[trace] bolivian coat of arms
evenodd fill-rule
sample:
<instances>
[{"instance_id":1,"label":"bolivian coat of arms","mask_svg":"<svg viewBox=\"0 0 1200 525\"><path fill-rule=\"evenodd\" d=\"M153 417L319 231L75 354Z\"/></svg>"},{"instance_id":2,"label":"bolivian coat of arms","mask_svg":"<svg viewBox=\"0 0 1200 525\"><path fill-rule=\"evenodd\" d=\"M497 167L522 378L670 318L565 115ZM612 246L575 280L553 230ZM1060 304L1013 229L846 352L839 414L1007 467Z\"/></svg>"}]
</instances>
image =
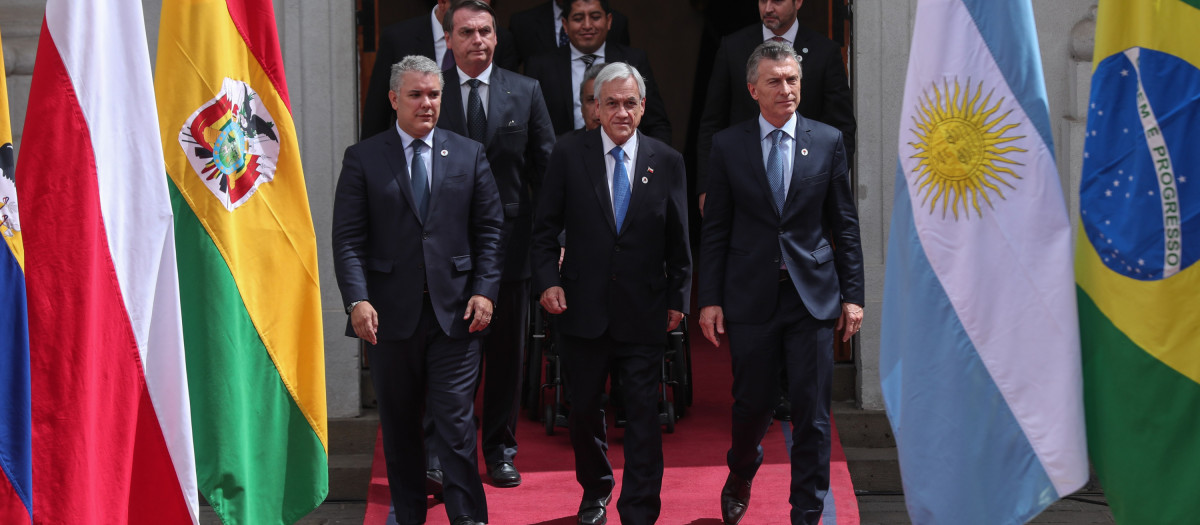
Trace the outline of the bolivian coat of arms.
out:
<instances>
[{"instance_id":1,"label":"bolivian coat of arms","mask_svg":"<svg viewBox=\"0 0 1200 525\"><path fill-rule=\"evenodd\" d=\"M179 140L194 171L227 210L233 211L251 198L259 186L272 180L275 172L280 146L276 125L257 93L245 82L224 78L220 92L194 112L183 125L179 135Z\"/></svg>"}]
</instances>

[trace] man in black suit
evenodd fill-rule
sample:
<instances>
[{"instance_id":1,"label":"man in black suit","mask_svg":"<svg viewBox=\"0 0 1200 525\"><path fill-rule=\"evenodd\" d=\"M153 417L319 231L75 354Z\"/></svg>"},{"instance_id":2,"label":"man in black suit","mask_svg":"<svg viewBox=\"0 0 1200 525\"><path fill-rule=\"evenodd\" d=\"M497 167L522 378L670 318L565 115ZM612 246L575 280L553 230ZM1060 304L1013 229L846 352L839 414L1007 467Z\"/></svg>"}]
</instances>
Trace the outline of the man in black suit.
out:
<instances>
[{"instance_id":1,"label":"man in black suit","mask_svg":"<svg viewBox=\"0 0 1200 525\"><path fill-rule=\"evenodd\" d=\"M517 447L515 432L519 411L523 361L529 302L529 254L534 198L540 186L555 138L539 85L536 81L496 66L491 59L495 44L495 16L488 4L477 0L457 1L447 12L445 28L457 66L442 72L450 82L443 96L442 114L437 126L469 137L483 144L499 191L505 217L502 244L505 260L495 318L483 342L485 370L483 376L482 450L492 483L500 487L514 487L522 482L514 463Z\"/></svg>"},{"instance_id":2,"label":"man in black suit","mask_svg":"<svg viewBox=\"0 0 1200 525\"><path fill-rule=\"evenodd\" d=\"M471 525L488 522L487 506L477 465L473 401L480 357L479 332L489 325L500 285L502 262L500 246L503 217L499 196L481 144L446 130L436 130L443 86L440 70L430 58L409 55L393 67L389 99L398 116L395 127L347 148L335 195L333 229L335 273L349 318L346 335L365 339L380 416L390 489L398 523L415 524L426 522L425 457L421 420L427 409L436 425L432 440L444 468L446 510L454 525Z\"/></svg>"},{"instance_id":3,"label":"man in black suit","mask_svg":"<svg viewBox=\"0 0 1200 525\"><path fill-rule=\"evenodd\" d=\"M520 61L524 62L530 57L568 45L568 39L563 24L562 13L566 0L549 0L532 8L513 14L510 19L509 26L516 39L516 46ZM614 11L610 36L611 40L626 46L630 45L629 25L627 17L621 13Z\"/></svg>"},{"instance_id":4,"label":"man in black suit","mask_svg":"<svg viewBox=\"0 0 1200 525\"><path fill-rule=\"evenodd\" d=\"M555 131L559 136L584 127L578 90L586 68L595 63L626 62L645 74L646 94L646 110L639 129L646 134L668 143L671 141L671 129L664 102L659 94L646 52L611 41L608 37L613 17L608 0L570 0L564 5L563 18L569 45L529 58L525 68L525 74L539 81L542 86Z\"/></svg>"},{"instance_id":5,"label":"man in black suit","mask_svg":"<svg viewBox=\"0 0 1200 525\"><path fill-rule=\"evenodd\" d=\"M606 454L607 445L601 398L610 367L614 367L622 381L627 418L623 488L617 507L623 524L650 524L660 515L663 466L661 429L658 418L658 387L666 333L678 325L690 299L690 251L687 230L686 177L681 156L666 144L636 130L645 108L645 85L638 71L626 63L609 63L595 80L601 129L563 137L552 154L535 221L533 261L535 290L540 292L540 303L549 313L558 315L558 329L563 338L561 356L570 391L569 434L575 454L577 478L584 491L578 514L579 524L593 525L607 522L606 509L614 486L613 471ZM564 230L571 242L559 270L559 232Z\"/></svg>"},{"instance_id":6,"label":"man in black suit","mask_svg":"<svg viewBox=\"0 0 1200 525\"><path fill-rule=\"evenodd\" d=\"M704 209L705 192L711 168L710 161L711 146L714 134L729 126L755 117L760 109L743 87L747 59L757 46L767 40L782 41L791 45L801 59L801 67L804 80L800 94L798 110L802 116L835 127L841 131L848 158L853 158L856 126L851 96L839 45L820 34L802 26L797 19L797 13L804 0L757 0L761 24L754 24L723 38L714 63L703 114L699 128L697 192L700 196L699 208Z\"/></svg>"},{"instance_id":7,"label":"man in black suit","mask_svg":"<svg viewBox=\"0 0 1200 525\"><path fill-rule=\"evenodd\" d=\"M726 457L730 472L721 494L723 521L728 524L738 524L748 508L751 482L763 460L761 443L780 395L779 370L786 370L792 421L791 478L791 523L817 525L829 487L830 413L834 329L844 327L847 339L860 329L864 299L862 258L856 209L847 172L847 156L839 130L804 117L796 111L802 88L800 59L789 45L768 40L753 51L746 68L749 93L759 106L761 115L720 132L714 137L708 196L701 236L699 293L701 332L718 347L723 334L728 334L734 379L732 444Z\"/></svg>"},{"instance_id":8,"label":"man in black suit","mask_svg":"<svg viewBox=\"0 0 1200 525\"><path fill-rule=\"evenodd\" d=\"M378 48L363 105L360 139L365 139L391 127L396 117L389 104L388 95L391 66L401 58L411 55L421 55L433 59L442 70L453 68L453 60L443 28L446 11L455 0L438 0L430 15L424 15L409 19L384 27L381 31ZM514 71L519 64L515 40L512 35L502 28L497 28L497 41L494 60L501 67Z\"/></svg>"}]
</instances>

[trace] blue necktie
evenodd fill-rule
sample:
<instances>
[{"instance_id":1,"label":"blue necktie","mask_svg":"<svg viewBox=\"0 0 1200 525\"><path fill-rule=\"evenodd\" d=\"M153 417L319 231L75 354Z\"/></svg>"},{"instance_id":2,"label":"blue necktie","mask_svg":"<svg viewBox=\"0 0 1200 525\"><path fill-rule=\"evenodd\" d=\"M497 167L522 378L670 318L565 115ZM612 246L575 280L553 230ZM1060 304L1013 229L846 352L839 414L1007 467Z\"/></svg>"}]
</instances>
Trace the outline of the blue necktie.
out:
<instances>
[{"instance_id":1,"label":"blue necktie","mask_svg":"<svg viewBox=\"0 0 1200 525\"><path fill-rule=\"evenodd\" d=\"M559 25L557 46L560 47L566 46L569 42L568 36L565 31L565 22Z\"/></svg>"},{"instance_id":2,"label":"blue necktie","mask_svg":"<svg viewBox=\"0 0 1200 525\"><path fill-rule=\"evenodd\" d=\"M783 131L778 129L772 132L774 136L771 148L769 152L766 170L768 179L773 195L777 211L781 214L785 198L784 185L784 163L783 154L780 145L784 135Z\"/></svg>"},{"instance_id":3,"label":"blue necktie","mask_svg":"<svg viewBox=\"0 0 1200 525\"><path fill-rule=\"evenodd\" d=\"M414 140L412 144L413 153L411 169L411 181L413 197L420 217L423 223L427 219L428 205L428 201L430 195L427 170L421 156L423 150L425 145L422 140Z\"/></svg>"},{"instance_id":4,"label":"blue necktie","mask_svg":"<svg viewBox=\"0 0 1200 525\"><path fill-rule=\"evenodd\" d=\"M471 79L467 81L470 87L468 99L467 121L469 138L483 144L486 132L486 116L483 107L482 101L478 91L481 81L477 79Z\"/></svg>"},{"instance_id":5,"label":"blue necktie","mask_svg":"<svg viewBox=\"0 0 1200 525\"><path fill-rule=\"evenodd\" d=\"M610 151L616 161L614 169L613 182L613 194L614 216L618 233L621 231L622 226L628 207L630 199L631 191L626 168L624 164L624 153L621 147L617 146Z\"/></svg>"}]
</instances>

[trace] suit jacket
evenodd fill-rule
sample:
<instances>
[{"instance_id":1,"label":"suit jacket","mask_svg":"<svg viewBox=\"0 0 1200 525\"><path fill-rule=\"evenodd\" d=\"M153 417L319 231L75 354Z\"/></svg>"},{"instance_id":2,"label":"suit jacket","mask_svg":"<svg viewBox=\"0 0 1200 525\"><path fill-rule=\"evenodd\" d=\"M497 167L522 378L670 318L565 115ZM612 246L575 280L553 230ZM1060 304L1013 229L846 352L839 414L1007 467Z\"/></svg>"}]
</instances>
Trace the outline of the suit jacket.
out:
<instances>
[{"instance_id":1,"label":"suit jacket","mask_svg":"<svg viewBox=\"0 0 1200 525\"><path fill-rule=\"evenodd\" d=\"M508 281L530 278L529 254L534 204L555 140L554 134L538 83L531 79L494 66L490 76L485 143L485 153L497 185L504 213L503 250L505 254L503 280ZM467 122L457 71L447 70L442 73L446 80L438 127L466 136Z\"/></svg>"},{"instance_id":2,"label":"suit jacket","mask_svg":"<svg viewBox=\"0 0 1200 525\"><path fill-rule=\"evenodd\" d=\"M699 128L697 193L704 193L709 172L712 137L719 131L742 121L755 118L759 113L759 107L746 88L746 68L749 57L755 48L763 42L761 24L753 24L724 38L718 50L708 88L705 107ZM841 131L848 158L853 158L855 142L856 125L850 92L839 45L800 24L793 47L801 58L802 80L798 112L805 117L833 126Z\"/></svg>"},{"instance_id":3,"label":"suit jacket","mask_svg":"<svg viewBox=\"0 0 1200 525\"><path fill-rule=\"evenodd\" d=\"M515 13L510 17L509 27L516 40L516 49L521 63L533 56L556 49L558 45L557 24L554 20L553 0L548 0L529 9ZM610 42L617 42L626 46L630 45L629 26L628 18L624 14L612 10L612 24L606 39Z\"/></svg>"},{"instance_id":4,"label":"suit jacket","mask_svg":"<svg viewBox=\"0 0 1200 525\"><path fill-rule=\"evenodd\" d=\"M565 46L530 58L526 64L525 74L541 83L556 134L562 135L575 129L574 97L580 87L572 82L570 47ZM625 62L635 67L645 77L646 89L646 108L639 129L645 133L669 144L671 140L671 128L664 102L660 95L646 52L616 43L610 39L605 46L605 59L606 63Z\"/></svg>"},{"instance_id":5,"label":"suit jacket","mask_svg":"<svg viewBox=\"0 0 1200 525\"><path fill-rule=\"evenodd\" d=\"M632 194L622 230L617 233L599 128L582 134L565 136L554 148L536 215L533 254L533 290L538 294L555 285L564 287L568 309L559 316L559 329L573 337L596 338L607 332L616 341L636 344L661 345L666 332L668 308L686 313L690 298L691 267L686 204L686 175L681 155L664 143L638 132L639 146L634 162ZM558 233L565 229L570 240L560 272Z\"/></svg>"},{"instance_id":6,"label":"suit jacket","mask_svg":"<svg viewBox=\"0 0 1200 525\"><path fill-rule=\"evenodd\" d=\"M384 27L381 32L378 48L363 107L360 140L370 137L394 126L397 118L388 98L391 66L408 55L426 56L436 61L431 16L427 13ZM515 70L519 63L513 36L506 29L497 27L497 45L493 58L494 63L506 69Z\"/></svg>"},{"instance_id":7,"label":"suit jacket","mask_svg":"<svg viewBox=\"0 0 1200 525\"><path fill-rule=\"evenodd\" d=\"M481 144L443 129L434 133L432 149L432 188L426 221L422 223L414 206L408 169L399 134L392 129L347 148L335 194L332 234L335 270L344 305L368 299L379 315L378 339L401 340L413 336L423 307L423 288L427 288L439 325L452 338L467 338L469 322L462 319L469 297L480 294L495 301L498 294L502 261L500 246L502 213L497 190ZM348 321L346 335L354 337L353 328Z\"/></svg>"},{"instance_id":8,"label":"suit jacket","mask_svg":"<svg viewBox=\"0 0 1200 525\"><path fill-rule=\"evenodd\" d=\"M807 309L816 319L835 319L841 314L841 302L864 305L864 276L857 214L847 171L847 158L839 130L801 116L798 120L792 173L782 215L777 212L764 167L757 117L720 132L714 137L710 180L701 235L699 297L701 306L722 305L727 321L743 323L761 322L773 315L777 297L780 260L786 263L789 275Z\"/></svg>"}]
</instances>

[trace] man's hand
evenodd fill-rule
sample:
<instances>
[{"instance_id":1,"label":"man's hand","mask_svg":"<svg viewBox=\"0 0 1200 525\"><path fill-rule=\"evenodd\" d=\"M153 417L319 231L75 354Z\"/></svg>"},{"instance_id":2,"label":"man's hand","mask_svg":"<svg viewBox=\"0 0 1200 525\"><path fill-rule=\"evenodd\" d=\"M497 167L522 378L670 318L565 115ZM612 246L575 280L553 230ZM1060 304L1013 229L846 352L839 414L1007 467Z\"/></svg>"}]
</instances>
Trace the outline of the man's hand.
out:
<instances>
[{"instance_id":1,"label":"man's hand","mask_svg":"<svg viewBox=\"0 0 1200 525\"><path fill-rule=\"evenodd\" d=\"M355 305L350 317L352 326L355 332L356 336L364 340L373 345L377 344L376 334L378 329L378 316L376 311L370 303L364 300Z\"/></svg>"},{"instance_id":2,"label":"man's hand","mask_svg":"<svg viewBox=\"0 0 1200 525\"><path fill-rule=\"evenodd\" d=\"M467 320L475 316L469 327L469 332L472 333L482 330L490 324L493 312L493 304L490 299L482 295L473 295L469 300L463 319Z\"/></svg>"},{"instance_id":3,"label":"man's hand","mask_svg":"<svg viewBox=\"0 0 1200 525\"><path fill-rule=\"evenodd\" d=\"M699 210L702 218L704 214L704 206L706 198L706 193L701 193L698 198Z\"/></svg>"},{"instance_id":4,"label":"man's hand","mask_svg":"<svg viewBox=\"0 0 1200 525\"><path fill-rule=\"evenodd\" d=\"M565 292L561 286L554 286L547 289L541 294L540 303L545 310L551 314L561 314L567 309L567 305L565 297Z\"/></svg>"},{"instance_id":5,"label":"man's hand","mask_svg":"<svg viewBox=\"0 0 1200 525\"><path fill-rule=\"evenodd\" d=\"M565 245L564 247L560 247L560 253L558 261L558 268L561 270L562 263L565 256Z\"/></svg>"},{"instance_id":6,"label":"man's hand","mask_svg":"<svg viewBox=\"0 0 1200 525\"><path fill-rule=\"evenodd\" d=\"M850 303L842 303L842 313L837 322L836 331L845 328L843 336L843 341L847 341L856 333L860 330L863 318L863 308L858 305Z\"/></svg>"},{"instance_id":7,"label":"man's hand","mask_svg":"<svg viewBox=\"0 0 1200 525\"><path fill-rule=\"evenodd\" d=\"M703 335L707 339L716 347L720 348L720 335L725 333L723 310L721 306L706 306L701 309L700 314L700 324Z\"/></svg>"},{"instance_id":8,"label":"man's hand","mask_svg":"<svg viewBox=\"0 0 1200 525\"><path fill-rule=\"evenodd\" d=\"M668 318L667 316L668 324L667 331L669 332L677 328L682 320L684 315L681 311L673 310L668 310Z\"/></svg>"}]
</instances>

